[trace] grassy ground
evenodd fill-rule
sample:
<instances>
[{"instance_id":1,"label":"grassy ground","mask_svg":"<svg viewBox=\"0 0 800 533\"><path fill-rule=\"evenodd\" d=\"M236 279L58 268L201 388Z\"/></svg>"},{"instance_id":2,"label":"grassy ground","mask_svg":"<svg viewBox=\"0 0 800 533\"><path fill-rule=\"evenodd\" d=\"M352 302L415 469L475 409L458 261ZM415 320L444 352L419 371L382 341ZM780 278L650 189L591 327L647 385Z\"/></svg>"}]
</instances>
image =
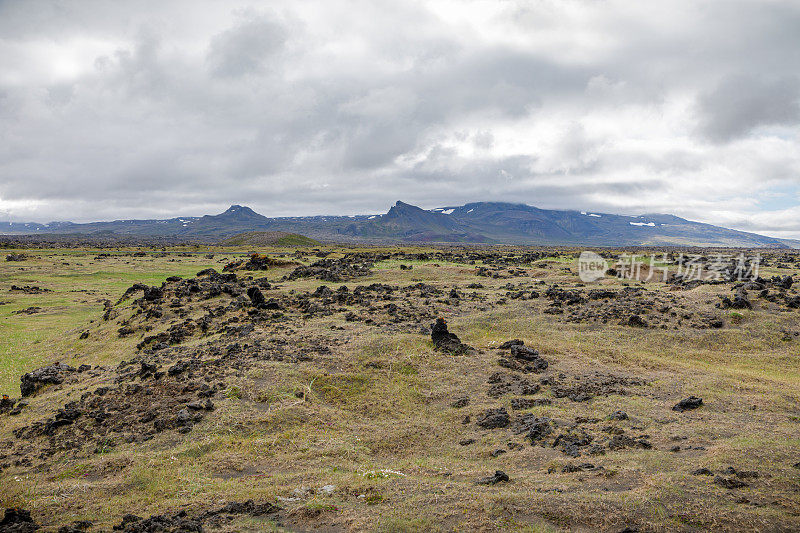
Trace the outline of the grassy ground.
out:
<instances>
[{"instance_id":1,"label":"grassy ground","mask_svg":"<svg viewBox=\"0 0 800 533\"><path fill-rule=\"evenodd\" d=\"M798 329L798 313L762 309L724 314L724 329L652 330L615 325L571 324L541 312L546 302L510 300L507 305L457 306L436 302L437 309L463 341L481 350L476 355L454 356L435 352L426 332L388 332L335 315L308 320L306 334L334 335L339 343L330 353L296 365L266 360L240 374L232 374L226 398L217 400L216 414L186 437L167 432L146 443L120 445L107 453L57 460L41 468L10 468L0 473L0 506L25 505L50 529L83 518L109 528L126 512L146 515L182 509L209 508L230 500L278 501L284 509L281 526L262 518L241 518L221 530L499 531L620 530L631 524L643 530L800 530L800 470L791 466L800 460L800 341L783 341L780 328ZM189 276L206 267L221 267L242 249L229 249L208 260L203 254L97 257L97 252L40 250L29 261L0 263L0 391L17 397L20 374L55 361L111 366L132 355L137 339L116 337L113 324L100 324L104 298L114 302L135 281L157 286L169 275ZM590 378L594 372L640 378L646 381L626 395L611 394L580 403L539 393L553 403L524 411L567 422L581 416L602 418L620 408L631 416L625 428L650 437L654 449L611 451L601 457L570 459L555 449L530 446L510 451L507 443L523 441L506 430L479 430L473 421L484 409L504 406L511 412L510 397L488 398L486 379L498 370L495 346L511 338L522 338L550 361L550 373ZM480 280L485 287L474 291L490 300L521 279L475 278L475 265L433 261L382 261L370 276L345 285L385 283L402 286L422 282L447 290ZM729 466L761 474L749 487L731 491L713 484L711 477L690 475L697 468L723 469ZM0 429L0 440L64 401L57 390L33 398L30 409ZM526 280L576 284L574 275L561 269L570 264L563 257L546 268L531 266ZM706 306L722 289L702 286L688 295L690 306ZM706 405L698 411L675 413L670 407L688 395L702 396ZM512 482L493 486L477 486L474 481L499 469L508 473ZM281 282L281 291L314 291L320 280ZM603 466L602 470L562 474L561 466L584 461ZM35 285L52 291L37 295L10 291L10 285ZM467 408L453 409L449 403L463 394L472 398ZM34 315L14 313L32 305L43 309ZM271 281L292 269L288 267L266 273ZM315 490L327 484L337 488L330 494ZM662 284L650 283L646 288L667 291ZM458 441L470 437L476 443L463 447ZM414 265L412 270L399 270L399 263ZM78 339L83 330L91 331L88 339Z\"/></svg>"},{"instance_id":2,"label":"grassy ground","mask_svg":"<svg viewBox=\"0 0 800 533\"><path fill-rule=\"evenodd\" d=\"M133 258L128 254L120 253L98 258L99 251L92 253L32 251L24 250L32 258L23 262L0 262L0 326L3 338L0 344L0 391L14 392L18 386L20 374L58 360L69 363L79 361L94 364L114 358L103 342L99 347L96 342L78 342L79 333L103 315L102 300L108 299L115 303L124 290L136 282L157 285L170 275L193 276L198 270L212 266L220 267L219 261L205 259L203 255L176 258L176 254L160 257ZM40 287L49 291L39 294L28 294L10 290L11 285ZM42 312L30 315L14 313L32 306L42 307Z\"/></svg>"}]
</instances>

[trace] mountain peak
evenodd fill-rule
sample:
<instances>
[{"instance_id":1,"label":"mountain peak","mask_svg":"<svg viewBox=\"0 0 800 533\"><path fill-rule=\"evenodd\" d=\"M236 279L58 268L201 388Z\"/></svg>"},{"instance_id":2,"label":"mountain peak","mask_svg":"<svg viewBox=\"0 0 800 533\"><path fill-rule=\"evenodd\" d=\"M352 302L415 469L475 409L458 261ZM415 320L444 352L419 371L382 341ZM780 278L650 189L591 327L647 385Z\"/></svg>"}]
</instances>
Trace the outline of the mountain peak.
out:
<instances>
[{"instance_id":1,"label":"mountain peak","mask_svg":"<svg viewBox=\"0 0 800 533\"><path fill-rule=\"evenodd\" d=\"M244 218L263 217L260 215L247 206L243 206L236 204L232 205L225 211L217 216L222 216L228 218Z\"/></svg>"},{"instance_id":2,"label":"mountain peak","mask_svg":"<svg viewBox=\"0 0 800 533\"><path fill-rule=\"evenodd\" d=\"M394 206L390 208L388 212L385 216L390 219L395 218L402 216L415 216L419 213L426 213L428 212L416 206L401 201L397 201Z\"/></svg>"}]
</instances>

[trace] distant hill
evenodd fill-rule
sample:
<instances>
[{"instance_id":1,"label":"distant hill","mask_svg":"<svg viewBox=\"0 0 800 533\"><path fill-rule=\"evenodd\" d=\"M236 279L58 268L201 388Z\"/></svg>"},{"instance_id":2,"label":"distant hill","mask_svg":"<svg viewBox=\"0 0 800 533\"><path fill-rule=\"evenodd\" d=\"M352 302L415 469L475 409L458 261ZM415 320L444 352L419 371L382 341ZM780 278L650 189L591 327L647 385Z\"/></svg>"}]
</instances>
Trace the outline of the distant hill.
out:
<instances>
[{"instance_id":1,"label":"distant hill","mask_svg":"<svg viewBox=\"0 0 800 533\"><path fill-rule=\"evenodd\" d=\"M285 236L277 239L310 239L296 244L317 244L314 239L341 242L385 243L420 242L550 245L629 246L667 246L800 248L800 241L775 238L687 220L667 213L630 216L568 210L547 210L523 204L483 202L427 210L399 201L384 215L286 217L266 217L245 206L234 205L221 214L198 217L180 217L164 220L124 220L78 224L69 222L0 224L0 234L12 235L75 234L91 236L133 236L169 238L208 242L240 242L244 245L272 244L273 234L280 233Z\"/></svg>"},{"instance_id":2,"label":"distant hill","mask_svg":"<svg viewBox=\"0 0 800 533\"><path fill-rule=\"evenodd\" d=\"M282 246L315 246L320 244L319 241L310 238L299 234L279 231L252 231L242 233L220 241L219 244L227 246L267 246L271 245Z\"/></svg>"}]
</instances>

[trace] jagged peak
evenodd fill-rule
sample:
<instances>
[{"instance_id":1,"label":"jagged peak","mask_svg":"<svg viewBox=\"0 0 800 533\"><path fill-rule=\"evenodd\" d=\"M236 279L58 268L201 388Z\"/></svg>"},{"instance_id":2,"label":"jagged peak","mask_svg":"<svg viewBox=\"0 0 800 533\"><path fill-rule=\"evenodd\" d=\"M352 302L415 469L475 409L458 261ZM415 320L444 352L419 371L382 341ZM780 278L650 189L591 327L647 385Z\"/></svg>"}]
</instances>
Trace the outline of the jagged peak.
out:
<instances>
[{"instance_id":1,"label":"jagged peak","mask_svg":"<svg viewBox=\"0 0 800 533\"><path fill-rule=\"evenodd\" d=\"M244 216L246 217L261 216L249 207L236 204L230 206L227 210L220 214L219 216L233 216L240 217Z\"/></svg>"},{"instance_id":2,"label":"jagged peak","mask_svg":"<svg viewBox=\"0 0 800 533\"><path fill-rule=\"evenodd\" d=\"M395 215L399 213L420 212L425 211L417 206L400 201L397 201L394 206L391 207L386 215Z\"/></svg>"}]
</instances>

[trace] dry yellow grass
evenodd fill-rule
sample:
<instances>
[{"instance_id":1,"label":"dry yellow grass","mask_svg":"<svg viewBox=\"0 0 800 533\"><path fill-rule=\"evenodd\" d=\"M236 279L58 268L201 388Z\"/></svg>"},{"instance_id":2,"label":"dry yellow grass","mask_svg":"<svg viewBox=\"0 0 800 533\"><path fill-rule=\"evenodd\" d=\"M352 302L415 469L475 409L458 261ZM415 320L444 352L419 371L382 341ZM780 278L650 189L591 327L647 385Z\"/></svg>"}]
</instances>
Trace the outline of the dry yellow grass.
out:
<instances>
[{"instance_id":1,"label":"dry yellow grass","mask_svg":"<svg viewBox=\"0 0 800 533\"><path fill-rule=\"evenodd\" d=\"M26 506L49 528L86 518L108 529L127 511L141 515L214 506L231 500L293 498L295 489L336 485L334 492L281 503L284 528L373 531L492 531L621 530L626 524L653 531L800 529L799 470L791 466L800 459L800 341L781 341L780 327L797 328L799 311L778 313L760 309L744 312L720 329L643 330L616 325L572 324L542 312L547 302L541 298L493 305L476 302L454 306L432 302L463 341L479 349L476 355L456 356L438 353L423 330L390 333L361 322L347 322L340 314L306 321L304 334L335 337L340 343L328 353L294 364L265 360L230 380L227 398L216 399L217 411L187 437L164 433L145 443L122 444L105 453L53 462L43 469L11 467L0 472L0 506ZM137 339L117 339L113 324L98 324L104 297L114 301L133 280L154 284L173 274L188 275L211 265L220 270L239 248L205 260L204 255L93 259L96 253L39 251L30 262L0 265L0 318L2 323L0 391L17 393L19 373L53 361L111 365L131 356ZM555 449L530 446L508 451L507 442L524 442L506 430L479 430L473 420L486 408L510 405L510 397L488 398L486 379L498 369L495 345L512 338L524 339L550 362L550 373L585 376L598 372L643 378L648 385L632 387L629 395L598 396L586 403L553 397L547 388L537 396L552 398L552 404L524 411L568 422L579 416L603 418L614 410L626 410L637 433L649 434L654 449L611 451L604 456L572 460ZM402 286L422 282L447 290L480 280L479 295L502 295L506 283L545 281L575 285L576 279L553 260L551 268L530 267L526 278L505 279L475 278L475 265L432 261L388 261L377 264L372 276L343 283L350 286L383 283ZM59 390L38 395L18 418L3 417L0 441L11 438L11 430L40 418L65 398ZM728 466L760 472L761 477L748 488L732 491L713 485L711 477L690 475L699 466L718 471ZM689 308L704 309L728 288L703 286L684 295ZM230 531L280 529L267 519L243 518L226 526ZM681 414L671 411L672 404L691 394L704 398L704 408ZM315 280L279 281L280 291L312 291L324 282ZM33 296L7 293L10 284L36 284L54 292ZM488 487L473 483L498 469L508 472L512 482ZM561 473L561 465L589 461L604 467L598 472ZM16 315L11 312L33 304L46 308L42 315ZM452 409L449 402L466 393L472 400L466 408ZM253 274L275 280L292 268ZM669 451L674 444L704 446L705 450ZM89 340L76 340L82 330L91 329ZM264 249L277 257L293 250ZM470 446L458 445L467 436L477 440ZM648 283L647 289L666 290L662 284ZM503 448L509 452L493 458L490 452ZM413 265L413 270L399 270L399 262ZM605 285L620 288L618 279ZM468 413L473 423L461 424Z\"/></svg>"}]
</instances>

